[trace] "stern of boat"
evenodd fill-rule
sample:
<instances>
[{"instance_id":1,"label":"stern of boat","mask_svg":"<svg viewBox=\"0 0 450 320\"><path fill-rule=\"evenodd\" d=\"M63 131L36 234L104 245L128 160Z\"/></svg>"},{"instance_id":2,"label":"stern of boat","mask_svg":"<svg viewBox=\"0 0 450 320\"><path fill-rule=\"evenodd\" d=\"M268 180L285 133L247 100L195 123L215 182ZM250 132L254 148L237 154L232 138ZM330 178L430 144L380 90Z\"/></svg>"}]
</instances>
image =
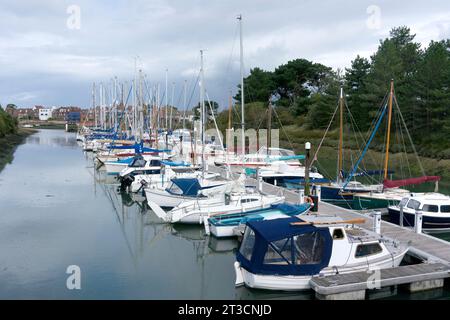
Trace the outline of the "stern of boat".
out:
<instances>
[{"instance_id":1,"label":"stern of boat","mask_svg":"<svg viewBox=\"0 0 450 320\"><path fill-rule=\"evenodd\" d=\"M242 269L239 262L236 261L234 264L234 267L236 275L235 285L236 287L243 286L244 286L245 282L244 281L243 272L242 274Z\"/></svg>"}]
</instances>

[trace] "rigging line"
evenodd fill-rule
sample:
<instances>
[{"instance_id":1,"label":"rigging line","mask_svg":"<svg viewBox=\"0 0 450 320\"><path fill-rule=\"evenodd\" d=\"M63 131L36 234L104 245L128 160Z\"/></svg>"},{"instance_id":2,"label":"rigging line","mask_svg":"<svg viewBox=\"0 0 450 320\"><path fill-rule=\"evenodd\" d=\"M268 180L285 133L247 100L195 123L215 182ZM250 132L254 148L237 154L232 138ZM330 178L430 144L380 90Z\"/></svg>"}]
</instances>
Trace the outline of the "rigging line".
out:
<instances>
[{"instance_id":1,"label":"rigging line","mask_svg":"<svg viewBox=\"0 0 450 320\"><path fill-rule=\"evenodd\" d=\"M406 177L404 169L406 162L406 167L409 173L411 175L411 171L409 167L408 155L407 157L405 142L402 128L401 128L399 116L396 112L395 116L396 134L398 146L399 144L404 152L400 154L399 162L400 160L400 169L402 180L405 176Z\"/></svg>"},{"instance_id":2,"label":"rigging line","mask_svg":"<svg viewBox=\"0 0 450 320\"><path fill-rule=\"evenodd\" d=\"M358 132L365 146L366 142L367 143L361 133L355 119L354 119L352 114L350 110L349 109L347 104L345 104L348 111L350 115L351 119L350 123L351 123L353 130L353 131L355 138L356 143L358 147L358 152L354 152L356 153L354 154L361 153L361 146L358 139L357 132ZM361 162L362 171L367 172L366 161L363 159ZM371 182L375 182L376 181L373 177L369 176L365 177L363 178L365 178ZM350 150L350 155L353 166L353 155L351 151ZM373 156L369 153L370 155L370 159L371 157L374 162L374 160ZM356 129L355 131L355 127L356 125Z\"/></svg>"},{"instance_id":3,"label":"rigging line","mask_svg":"<svg viewBox=\"0 0 450 320\"><path fill-rule=\"evenodd\" d=\"M230 54L227 64L225 73L227 81L231 82L230 74L231 64L235 47L237 37L239 29L239 27L240 26L236 25L232 44L232 48Z\"/></svg>"},{"instance_id":4,"label":"rigging line","mask_svg":"<svg viewBox=\"0 0 450 320\"><path fill-rule=\"evenodd\" d=\"M412 177L412 175L411 168L407 151L406 146L405 139L403 131L403 130L400 126L400 135L401 133L402 142L404 150L406 161L409 172L410 177ZM400 117L397 113L398 122L400 122Z\"/></svg>"},{"instance_id":5,"label":"rigging line","mask_svg":"<svg viewBox=\"0 0 450 320\"><path fill-rule=\"evenodd\" d=\"M214 116L214 111L211 104L208 93L206 91L206 97L208 101L208 104L209 106L213 117L214 123L218 136L222 151L225 153L226 152L224 146L223 142L222 137L217 124L215 114ZM232 177L233 177L230 165L227 165L226 167L229 172L231 178Z\"/></svg>"},{"instance_id":6,"label":"rigging line","mask_svg":"<svg viewBox=\"0 0 450 320\"><path fill-rule=\"evenodd\" d=\"M346 99L344 100L346 108L348 111L352 125L356 126L357 131L356 131L355 134L356 137L356 132L358 132L359 135L362 141L362 144L365 145L367 141L363 136L359 127L355 119L354 118L352 113L347 103L347 101ZM359 143L358 139L355 139L358 146L359 151L361 151L361 146ZM375 161L374 156L370 154L370 156L375 163Z\"/></svg>"},{"instance_id":7,"label":"rigging line","mask_svg":"<svg viewBox=\"0 0 450 320\"><path fill-rule=\"evenodd\" d=\"M394 101L398 111L404 127L407 133L407 134L409 141L410 142L415 156L418 161L420 167L421 173L424 175L422 176L426 176L426 174L422 164L419 157L415 146L412 140L412 138L409 131L407 127L404 119L398 104L396 97L394 93Z\"/></svg>"},{"instance_id":8,"label":"rigging line","mask_svg":"<svg viewBox=\"0 0 450 320\"><path fill-rule=\"evenodd\" d=\"M377 114L374 118L369 129L366 134L367 135L367 139L366 140L370 137L371 132L372 132L374 127L375 127L378 117L378 116L383 109L385 104L386 104L388 96L389 96L389 92L387 92L384 97L378 110Z\"/></svg>"},{"instance_id":9,"label":"rigging line","mask_svg":"<svg viewBox=\"0 0 450 320\"><path fill-rule=\"evenodd\" d=\"M311 165L312 166L317 160L318 154L321 149L322 146L329 131L336 115L339 108L339 103L335 109L334 113L326 131L323 137L315 154L312 160Z\"/></svg>"},{"instance_id":10,"label":"rigging line","mask_svg":"<svg viewBox=\"0 0 450 320\"><path fill-rule=\"evenodd\" d=\"M292 142L287 134L287 133L284 128L283 124L282 124L280 119L276 110L276 108L272 108L273 111L278 121L280 126L283 131L284 134L288 140L289 143L292 150L294 150L294 147Z\"/></svg>"},{"instance_id":11,"label":"rigging line","mask_svg":"<svg viewBox=\"0 0 450 320\"><path fill-rule=\"evenodd\" d=\"M268 113L268 110L266 109L263 116L261 118L261 122L260 120L258 127L257 125L257 130L259 130L261 128L262 124L264 121L265 119L266 121L266 117ZM269 129L268 127L267 129Z\"/></svg>"},{"instance_id":12,"label":"rigging line","mask_svg":"<svg viewBox=\"0 0 450 320\"><path fill-rule=\"evenodd\" d=\"M200 72L199 72L196 80L194 84L194 87L192 88L191 95L188 101L187 105L190 105L192 101L194 94L198 84L200 76Z\"/></svg>"},{"instance_id":13,"label":"rigging line","mask_svg":"<svg viewBox=\"0 0 450 320\"><path fill-rule=\"evenodd\" d=\"M378 123L380 119L380 117L385 111L385 106L387 102L387 93L385 96L385 99L383 100L384 106L383 106L379 109L378 110L370 129L367 133L368 134L368 138L372 137L372 140L374 137L372 136L376 126L379 125L377 126L381 125ZM378 166L377 163L373 157L372 160L373 160L375 165ZM361 162L365 162L363 158L359 161ZM361 158L362 154L360 151L359 156ZM363 139L363 141L368 141L365 139ZM367 142L364 144L367 145ZM373 125L375 122L375 126ZM367 153L367 152L368 151L364 152Z\"/></svg>"},{"instance_id":14,"label":"rigging line","mask_svg":"<svg viewBox=\"0 0 450 320\"><path fill-rule=\"evenodd\" d=\"M364 156L367 152L370 145L373 140L377 130L378 130L380 126L386 112L387 106L385 106L384 111L385 112L381 113L374 131L372 132L371 136L366 145L364 150L359 159L357 163L353 168L343 187L343 189L345 189L351 180Z\"/></svg>"}]
</instances>

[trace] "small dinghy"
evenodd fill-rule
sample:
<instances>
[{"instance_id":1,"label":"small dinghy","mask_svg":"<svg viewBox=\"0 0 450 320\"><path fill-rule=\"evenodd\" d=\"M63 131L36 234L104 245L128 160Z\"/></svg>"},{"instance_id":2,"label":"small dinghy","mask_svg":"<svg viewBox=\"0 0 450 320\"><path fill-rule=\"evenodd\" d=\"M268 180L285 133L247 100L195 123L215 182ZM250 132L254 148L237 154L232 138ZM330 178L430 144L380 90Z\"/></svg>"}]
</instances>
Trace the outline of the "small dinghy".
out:
<instances>
[{"instance_id":1,"label":"small dinghy","mask_svg":"<svg viewBox=\"0 0 450 320\"><path fill-rule=\"evenodd\" d=\"M218 238L223 238L236 236L235 229L242 225L244 225L250 221L256 221L271 220L287 218L307 213L311 209L311 204L294 205L286 203L281 204L276 204L266 209L230 214L219 214L208 219L209 225L205 224L205 229Z\"/></svg>"},{"instance_id":2,"label":"small dinghy","mask_svg":"<svg viewBox=\"0 0 450 320\"><path fill-rule=\"evenodd\" d=\"M409 247L394 241L385 239L375 233L355 226L354 224L363 223L364 219L351 221L336 221L336 217L327 218L307 215L306 216L266 221L248 221L242 242L237 255L235 264L236 278L236 285L245 285L251 288L272 290L291 291L310 290L310 279L314 276L339 274L390 268L399 266Z\"/></svg>"}]
</instances>

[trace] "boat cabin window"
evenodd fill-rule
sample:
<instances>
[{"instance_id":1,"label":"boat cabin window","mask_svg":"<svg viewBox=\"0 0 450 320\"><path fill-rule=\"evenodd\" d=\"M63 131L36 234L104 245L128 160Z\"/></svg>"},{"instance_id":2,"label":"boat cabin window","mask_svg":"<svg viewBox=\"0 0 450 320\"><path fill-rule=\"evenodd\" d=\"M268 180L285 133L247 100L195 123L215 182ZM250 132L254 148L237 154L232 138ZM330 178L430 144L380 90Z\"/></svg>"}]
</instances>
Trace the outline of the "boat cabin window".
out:
<instances>
[{"instance_id":1,"label":"boat cabin window","mask_svg":"<svg viewBox=\"0 0 450 320\"><path fill-rule=\"evenodd\" d=\"M408 204L407 207L411 209L418 210L420 206L420 202L415 200L411 199Z\"/></svg>"},{"instance_id":2,"label":"boat cabin window","mask_svg":"<svg viewBox=\"0 0 450 320\"><path fill-rule=\"evenodd\" d=\"M257 199L251 198L249 199L241 199L241 203L246 203L255 202L259 200Z\"/></svg>"},{"instance_id":3,"label":"boat cabin window","mask_svg":"<svg viewBox=\"0 0 450 320\"><path fill-rule=\"evenodd\" d=\"M444 213L450 213L450 205L445 205L441 206L441 212Z\"/></svg>"},{"instance_id":4,"label":"boat cabin window","mask_svg":"<svg viewBox=\"0 0 450 320\"><path fill-rule=\"evenodd\" d=\"M130 165L130 167L141 167L145 166L146 162L144 159L135 159Z\"/></svg>"},{"instance_id":5,"label":"boat cabin window","mask_svg":"<svg viewBox=\"0 0 450 320\"><path fill-rule=\"evenodd\" d=\"M378 254L382 252L382 248L379 243L373 243L371 244L361 244L357 246L355 257L358 258L368 257L369 256Z\"/></svg>"},{"instance_id":6,"label":"boat cabin window","mask_svg":"<svg viewBox=\"0 0 450 320\"><path fill-rule=\"evenodd\" d=\"M157 167L161 166L161 161L159 160L150 160L150 166L154 166Z\"/></svg>"},{"instance_id":7,"label":"boat cabin window","mask_svg":"<svg viewBox=\"0 0 450 320\"><path fill-rule=\"evenodd\" d=\"M301 235L294 237L295 255L295 265L306 265L319 264L322 260L324 249L325 243L325 239L319 232L310 233Z\"/></svg>"},{"instance_id":8,"label":"boat cabin window","mask_svg":"<svg viewBox=\"0 0 450 320\"><path fill-rule=\"evenodd\" d=\"M291 264L292 259L291 257L292 253L291 248L291 238L287 238L289 239L285 239L273 242L269 245L266 253L264 259L264 264L275 265L287 265Z\"/></svg>"},{"instance_id":9,"label":"boat cabin window","mask_svg":"<svg viewBox=\"0 0 450 320\"><path fill-rule=\"evenodd\" d=\"M253 230L247 226L244 236L239 252L249 261L251 260L252 255L255 242L255 234Z\"/></svg>"},{"instance_id":10,"label":"boat cabin window","mask_svg":"<svg viewBox=\"0 0 450 320\"><path fill-rule=\"evenodd\" d=\"M182 190L174 183L173 182L168 190L171 193L177 195L181 195L183 194L183 190Z\"/></svg>"},{"instance_id":11,"label":"boat cabin window","mask_svg":"<svg viewBox=\"0 0 450 320\"><path fill-rule=\"evenodd\" d=\"M341 240L345 238L345 237L344 233L342 229L335 229L333 232L333 240Z\"/></svg>"},{"instance_id":12,"label":"boat cabin window","mask_svg":"<svg viewBox=\"0 0 450 320\"><path fill-rule=\"evenodd\" d=\"M325 238L318 232L314 232L288 238L272 242L268 245L264 260L264 264L269 265L314 265L319 263L322 261L325 245Z\"/></svg>"},{"instance_id":13,"label":"boat cabin window","mask_svg":"<svg viewBox=\"0 0 450 320\"><path fill-rule=\"evenodd\" d=\"M439 212L439 207L436 205L432 205L424 204L423 209L422 207L422 211L429 212L431 212L435 213Z\"/></svg>"}]
</instances>

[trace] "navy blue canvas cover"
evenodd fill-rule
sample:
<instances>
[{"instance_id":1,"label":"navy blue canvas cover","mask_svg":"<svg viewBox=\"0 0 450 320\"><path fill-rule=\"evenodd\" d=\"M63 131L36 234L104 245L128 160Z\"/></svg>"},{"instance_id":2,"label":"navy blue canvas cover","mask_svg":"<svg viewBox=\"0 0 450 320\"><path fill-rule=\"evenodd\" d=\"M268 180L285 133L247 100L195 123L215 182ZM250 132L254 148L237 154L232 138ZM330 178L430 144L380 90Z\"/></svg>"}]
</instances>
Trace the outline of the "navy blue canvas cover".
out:
<instances>
[{"instance_id":1,"label":"navy blue canvas cover","mask_svg":"<svg viewBox=\"0 0 450 320\"><path fill-rule=\"evenodd\" d=\"M332 252L332 245L333 241L328 228L318 228L311 225L293 226L292 223L299 222L304 222L300 219L296 217L292 218L263 221L249 221L246 226L255 233L255 240L253 249L250 260L243 256L239 250L237 254L237 260L244 269L254 274L267 275L288 275L297 276L316 275L323 269L328 266ZM320 261L313 264L297 264L295 258L296 249L295 245L294 237L299 237L310 234L318 237L322 240L320 249L321 254ZM285 252L279 254L285 258L284 264L265 264L264 260L267 252L270 250L278 252L277 248L272 244L277 241L285 241L289 246L291 251L288 256Z\"/></svg>"},{"instance_id":2,"label":"navy blue canvas cover","mask_svg":"<svg viewBox=\"0 0 450 320\"><path fill-rule=\"evenodd\" d=\"M188 196L197 196L199 191L201 188L200 184L197 179L172 179L172 182L177 186L183 191L183 195Z\"/></svg>"}]
</instances>

